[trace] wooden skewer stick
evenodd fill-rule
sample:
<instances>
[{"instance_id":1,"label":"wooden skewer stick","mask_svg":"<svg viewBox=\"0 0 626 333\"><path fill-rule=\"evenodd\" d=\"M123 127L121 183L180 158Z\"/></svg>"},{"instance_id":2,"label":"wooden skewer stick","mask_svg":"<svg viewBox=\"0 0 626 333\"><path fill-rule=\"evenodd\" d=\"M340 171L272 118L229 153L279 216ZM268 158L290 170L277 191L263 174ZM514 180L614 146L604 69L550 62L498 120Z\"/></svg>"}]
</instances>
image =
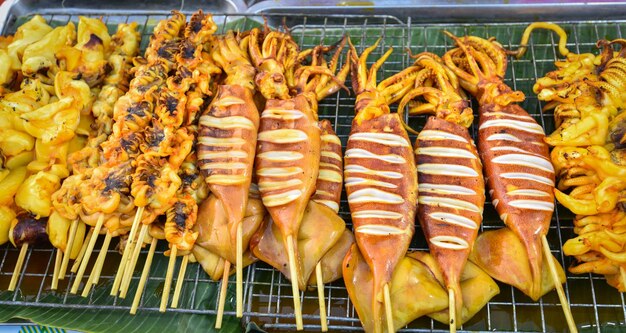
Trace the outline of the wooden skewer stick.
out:
<instances>
[{"instance_id":1,"label":"wooden skewer stick","mask_svg":"<svg viewBox=\"0 0 626 333\"><path fill-rule=\"evenodd\" d=\"M293 298L294 306L294 311L296 322L296 330L302 330L303 328L302 313L301 309L300 294L298 284L298 277L297 273L298 267L296 266L295 251L293 245L293 236L289 235L287 238L289 264L290 270L290 277L291 281Z\"/></svg>"},{"instance_id":2,"label":"wooden skewer stick","mask_svg":"<svg viewBox=\"0 0 626 333\"><path fill-rule=\"evenodd\" d=\"M71 255L72 249L74 245L76 234L78 227L78 220L74 220L71 225L69 233L68 241L67 243L65 252L63 254L63 258L59 273L58 279L63 280L65 276Z\"/></svg>"},{"instance_id":3,"label":"wooden skewer stick","mask_svg":"<svg viewBox=\"0 0 626 333\"><path fill-rule=\"evenodd\" d=\"M327 321L327 316L326 311L324 291L323 276L321 266L322 265L318 262L316 266L316 279L317 285L318 299L320 314L321 332L328 332Z\"/></svg>"},{"instance_id":4,"label":"wooden skewer stick","mask_svg":"<svg viewBox=\"0 0 626 333\"><path fill-rule=\"evenodd\" d=\"M176 263L176 259L177 247L174 245L170 251L170 255L167 272L166 274L164 287L159 310L162 313L166 311L167 304L169 299L169 295L172 281L174 267Z\"/></svg>"},{"instance_id":5,"label":"wooden skewer stick","mask_svg":"<svg viewBox=\"0 0 626 333\"><path fill-rule=\"evenodd\" d=\"M93 228L94 227L90 228L84 240L78 255L76 258L70 271L73 273L77 272L87 248L88 244L87 240L91 239L91 238L93 234Z\"/></svg>"},{"instance_id":6,"label":"wooden skewer stick","mask_svg":"<svg viewBox=\"0 0 626 333\"><path fill-rule=\"evenodd\" d=\"M183 256L183 257L181 265L179 269L179 273L177 278L177 282L175 288L173 297L171 305L172 308L177 308L184 279L189 258L189 255L188 255Z\"/></svg>"},{"instance_id":7,"label":"wooden skewer stick","mask_svg":"<svg viewBox=\"0 0 626 333\"><path fill-rule=\"evenodd\" d=\"M56 252L54 270L51 285L51 290L56 290L58 287L58 280L61 263L63 259L63 252L59 249L55 249Z\"/></svg>"},{"instance_id":8,"label":"wooden skewer stick","mask_svg":"<svg viewBox=\"0 0 626 333\"><path fill-rule=\"evenodd\" d=\"M132 251L132 245L144 211L145 207L139 207L135 215L131 228L126 246L123 251L121 260L115 277L110 295L113 296L117 295L123 278L125 269L128 259L128 257Z\"/></svg>"},{"instance_id":9,"label":"wooden skewer stick","mask_svg":"<svg viewBox=\"0 0 626 333\"><path fill-rule=\"evenodd\" d=\"M93 279L93 283L91 283L95 285L98 284L106 258L112 237L112 235L111 234L107 232L101 251L100 255L102 256L101 262L97 262L96 268L95 275Z\"/></svg>"},{"instance_id":10,"label":"wooden skewer stick","mask_svg":"<svg viewBox=\"0 0 626 333\"><path fill-rule=\"evenodd\" d=\"M96 242L99 235L100 230L104 222L104 214L100 214L97 222L88 244L86 251L82 260L74 282L70 291L72 294L76 294L80 285L82 279L88 264Z\"/></svg>"},{"instance_id":11,"label":"wooden skewer stick","mask_svg":"<svg viewBox=\"0 0 626 333\"><path fill-rule=\"evenodd\" d=\"M23 243L15 266L14 271L9 284L8 291L14 291L16 287L18 280L21 275L21 272L24 261L28 250L29 244L27 243Z\"/></svg>"},{"instance_id":12,"label":"wooden skewer stick","mask_svg":"<svg viewBox=\"0 0 626 333\"><path fill-rule=\"evenodd\" d=\"M550 249L549 244L545 235L543 235L542 238L543 251L546 258L551 275L560 300L564 315L565 315L568 326L570 332L577 333L578 331L572 315L569 303L567 299L562 285L557 272Z\"/></svg>"},{"instance_id":13,"label":"wooden skewer stick","mask_svg":"<svg viewBox=\"0 0 626 333\"><path fill-rule=\"evenodd\" d=\"M230 268L231 264L229 261L225 261L224 266L223 278L221 283L220 294L217 311L215 329L221 329L223 318L225 303L226 296L230 272Z\"/></svg>"},{"instance_id":14,"label":"wooden skewer stick","mask_svg":"<svg viewBox=\"0 0 626 333\"><path fill-rule=\"evenodd\" d=\"M128 258L125 270L120 287L120 297L125 298L131 282L133 273L142 248L143 243L149 228L149 225L143 224L140 232L138 237L135 241L133 247L133 251Z\"/></svg>"},{"instance_id":15,"label":"wooden skewer stick","mask_svg":"<svg viewBox=\"0 0 626 333\"><path fill-rule=\"evenodd\" d=\"M449 288L448 290L449 298L449 329L450 333L455 333L456 331L456 310L455 293L453 289Z\"/></svg>"},{"instance_id":16,"label":"wooden skewer stick","mask_svg":"<svg viewBox=\"0 0 626 333\"><path fill-rule=\"evenodd\" d=\"M623 287L626 293L626 271L623 266L620 266L620 274L622 285L622 289Z\"/></svg>"},{"instance_id":17,"label":"wooden skewer stick","mask_svg":"<svg viewBox=\"0 0 626 333\"><path fill-rule=\"evenodd\" d=\"M236 242L236 317L240 318L243 317L243 238L243 223L239 222L237 229Z\"/></svg>"},{"instance_id":18,"label":"wooden skewer stick","mask_svg":"<svg viewBox=\"0 0 626 333\"><path fill-rule=\"evenodd\" d=\"M141 297L150 269L157 243L158 239L153 237L146 260L144 266L141 277L139 281L138 287L136 291L130 311L131 314L135 315L138 307Z\"/></svg>"},{"instance_id":19,"label":"wooden skewer stick","mask_svg":"<svg viewBox=\"0 0 626 333\"><path fill-rule=\"evenodd\" d=\"M81 295L83 297L87 297L93 285L97 284L108 250L111 240L111 233L107 232L101 249L94 266L89 277Z\"/></svg>"},{"instance_id":20,"label":"wooden skewer stick","mask_svg":"<svg viewBox=\"0 0 626 333\"><path fill-rule=\"evenodd\" d=\"M384 285L383 290L384 303L386 316L387 328L388 332L395 332L391 302L390 295L389 285L388 283Z\"/></svg>"}]
</instances>

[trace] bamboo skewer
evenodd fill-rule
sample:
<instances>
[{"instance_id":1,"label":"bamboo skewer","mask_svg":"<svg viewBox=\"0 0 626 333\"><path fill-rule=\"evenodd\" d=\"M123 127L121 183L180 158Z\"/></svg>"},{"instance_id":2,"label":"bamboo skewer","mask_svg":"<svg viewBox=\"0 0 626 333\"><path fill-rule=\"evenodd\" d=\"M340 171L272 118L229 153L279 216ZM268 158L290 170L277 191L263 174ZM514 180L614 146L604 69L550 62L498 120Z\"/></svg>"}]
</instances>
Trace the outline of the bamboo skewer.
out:
<instances>
[{"instance_id":1,"label":"bamboo skewer","mask_svg":"<svg viewBox=\"0 0 626 333\"><path fill-rule=\"evenodd\" d=\"M134 315L136 313L143 291L150 269L156 247L157 243L157 238L152 238L149 250L139 282L137 289L135 293L132 305L130 311L130 313Z\"/></svg>"},{"instance_id":2,"label":"bamboo skewer","mask_svg":"<svg viewBox=\"0 0 626 333\"><path fill-rule=\"evenodd\" d=\"M120 287L120 297L125 298L130 284L132 281L132 276L134 272L138 258L140 254L143 243L149 228L149 225L143 224L140 232L138 237L135 241L133 246L131 255L128 259Z\"/></svg>"},{"instance_id":3,"label":"bamboo skewer","mask_svg":"<svg viewBox=\"0 0 626 333\"><path fill-rule=\"evenodd\" d=\"M621 277L622 286L626 293L626 271L623 266L620 266L620 279Z\"/></svg>"},{"instance_id":4,"label":"bamboo skewer","mask_svg":"<svg viewBox=\"0 0 626 333\"><path fill-rule=\"evenodd\" d=\"M455 333L456 331L456 310L455 293L453 289L449 288L448 290L449 298L449 329L450 333Z\"/></svg>"},{"instance_id":5,"label":"bamboo skewer","mask_svg":"<svg viewBox=\"0 0 626 333\"><path fill-rule=\"evenodd\" d=\"M386 317L387 328L388 332L395 332L391 302L390 295L389 284L385 284L383 288L383 292L384 302Z\"/></svg>"},{"instance_id":6,"label":"bamboo skewer","mask_svg":"<svg viewBox=\"0 0 626 333\"><path fill-rule=\"evenodd\" d=\"M167 272L166 274L164 287L159 310L161 312L165 312L166 310L168 300L173 276L173 272L176 261L177 246L173 246L170 251L170 255Z\"/></svg>"},{"instance_id":7,"label":"bamboo skewer","mask_svg":"<svg viewBox=\"0 0 626 333\"><path fill-rule=\"evenodd\" d=\"M320 313L320 317L321 331L326 332L328 331L327 322L327 318L325 302L324 291L323 276L321 266L322 265L318 262L316 266L316 280L317 284L318 300Z\"/></svg>"},{"instance_id":8,"label":"bamboo skewer","mask_svg":"<svg viewBox=\"0 0 626 333\"><path fill-rule=\"evenodd\" d=\"M243 317L243 239L242 241L243 233L243 228L241 220L237 227L236 244L236 317L240 318Z\"/></svg>"},{"instance_id":9,"label":"bamboo skewer","mask_svg":"<svg viewBox=\"0 0 626 333\"><path fill-rule=\"evenodd\" d=\"M224 309L227 290L231 263L225 260L224 266L224 270L221 285L217 311L215 329L221 329L223 318Z\"/></svg>"},{"instance_id":10,"label":"bamboo skewer","mask_svg":"<svg viewBox=\"0 0 626 333\"><path fill-rule=\"evenodd\" d=\"M549 244L545 235L542 235L542 241L543 249L550 272L552 278L560 300L564 315L565 315L568 326L570 332L577 333L578 331L572 315L569 303L565 295L565 293L557 272L556 267L552 259L552 253L551 255Z\"/></svg>"},{"instance_id":11,"label":"bamboo skewer","mask_svg":"<svg viewBox=\"0 0 626 333\"><path fill-rule=\"evenodd\" d=\"M89 240L88 247L87 245L86 251L82 260L75 280L70 291L72 294L76 294L80 285L82 279L88 264L96 242L99 235L100 230L104 222L104 215L100 214L97 222L93 232Z\"/></svg>"},{"instance_id":12,"label":"bamboo skewer","mask_svg":"<svg viewBox=\"0 0 626 333\"><path fill-rule=\"evenodd\" d=\"M296 319L296 330L302 330L303 328L301 305L299 294L298 279L297 271L298 267L296 266L295 251L293 245L293 236L289 235L287 238L289 264L290 270L290 277L291 281L293 298L295 319Z\"/></svg>"},{"instance_id":13,"label":"bamboo skewer","mask_svg":"<svg viewBox=\"0 0 626 333\"><path fill-rule=\"evenodd\" d=\"M51 285L51 290L56 290L58 287L58 280L61 263L63 259L63 254L61 250L60 249L56 249L55 262L52 280Z\"/></svg>"},{"instance_id":14,"label":"bamboo skewer","mask_svg":"<svg viewBox=\"0 0 626 333\"><path fill-rule=\"evenodd\" d=\"M29 243L24 243L21 248L20 251L16 264L14 271L9 284L8 291L14 291L16 287L18 280L18 279L21 275L21 272L24 261L29 247Z\"/></svg>"},{"instance_id":15,"label":"bamboo skewer","mask_svg":"<svg viewBox=\"0 0 626 333\"><path fill-rule=\"evenodd\" d=\"M184 279L189 258L189 255L184 255L182 261L181 266L180 266L176 284L172 301L171 306L173 308L177 308Z\"/></svg>"},{"instance_id":16,"label":"bamboo skewer","mask_svg":"<svg viewBox=\"0 0 626 333\"><path fill-rule=\"evenodd\" d=\"M65 276L71 255L71 253L75 240L78 227L78 220L74 220L71 225L69 233L68 241L67 243L65 252L63 254L63 258L58 277L59 280L63 280Z\"/></svg>"},{"instance_id":17,"label":"bamboo skewer","mask_svg":"<svg viewBox=\"0 0 626 333\"><path fill-rule=\"evenodd\" d=\"M93 228L90 228L84 240L78 255L75 260L73 265L70 270L73 274L77 272L87 248L88 244L89 243L85 240L91 239L91 238L93 234Z\"/></svg>"},{"instance_id":18,"label":"bamboo skewer","mask_svg":"<svg viewBox=\"0 0 626 333\"><path fill-rule=\"evenodd\" d=\"M111 240L111 233L107 232L101 249L94 266L89 277L81 295L83 297L87 297L93 285L97 284L106 257Z\"/></svg>"},{"instance_id":19,"label":"bamboo skewer","mask_svg":"<svg viewBox=\"0 0 626 333\"><path fill-rule=\"evenodd\" d=\"M144 207L139 207L135 215L129 234L129 236L126 247L124 249L120 263L115 277L110 295L114 296L118 294L121 282L124 275L126 264L128 260L128 256L132 250L132 243L136 234L140 221L144 211Z\"/></svg>"}]
</instances>

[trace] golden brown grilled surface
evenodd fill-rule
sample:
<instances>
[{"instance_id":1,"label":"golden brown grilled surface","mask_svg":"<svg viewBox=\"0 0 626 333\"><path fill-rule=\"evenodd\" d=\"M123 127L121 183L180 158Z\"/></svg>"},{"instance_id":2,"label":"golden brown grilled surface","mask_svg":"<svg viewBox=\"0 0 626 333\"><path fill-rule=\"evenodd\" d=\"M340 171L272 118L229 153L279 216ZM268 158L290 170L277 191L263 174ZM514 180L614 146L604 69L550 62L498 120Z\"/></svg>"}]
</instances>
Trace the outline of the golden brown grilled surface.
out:
<instances>
[{"instance_id":1,"label":"golden brown grilled surface","mask_svg":"<svg viewBox=\"0 0 626 333\"><path fill-rule=\"evenodd\" d=\"M418 176L419 199L418 217L431 252L447 286L455 291L459 317L461 314L463 297L460 288L460 277L480 227L485 199L482 166L477 150L466 128L439 118L430 117L418 136L415 147Z\"/></svg>"}]
</instances>

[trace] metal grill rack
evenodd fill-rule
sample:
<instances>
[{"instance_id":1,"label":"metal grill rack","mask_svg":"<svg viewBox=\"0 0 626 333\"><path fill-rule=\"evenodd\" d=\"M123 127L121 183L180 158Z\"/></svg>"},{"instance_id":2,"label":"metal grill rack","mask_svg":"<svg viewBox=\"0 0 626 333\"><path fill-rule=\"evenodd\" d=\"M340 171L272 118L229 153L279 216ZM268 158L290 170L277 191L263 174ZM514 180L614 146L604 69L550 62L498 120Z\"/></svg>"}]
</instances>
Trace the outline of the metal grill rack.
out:
<instances>
[{"instance_id":1,"label":"metal grill rack","mask_svg":"<svg viewBox=\"0 0 626 333\"><path fill-rule=\"evenodd\" d=\"M442 54L453 44L440 32L445 29L459 35L470 34L484 37L495 36L506 48L515 49L527 22L483 24L421 24L410 19L403 21L390 16L324 15L288 15L273 14L265 16L272 26L280 27L284 19L301 48L308 48L322 43L332 44L348 32L359 51L373 43L379 36L383 36L381 44L370 58L370 64L389 47L394 47L395 51L379 72L379 79L389 76L410 65L411 61L405 49L409 48L414 53L426 51ZM73 274L60 283L58 292L50 292L50 285L55 253L49 248L35 248L28 251L17 292L0 291L0 306L21 305L50 308L115 309L128 312L132 296L125 300L108 296L119 258L115 251L110 249L100 283L86 298L69 294L68 290L74 278ZM501 292L471 320L463 326L463 330L508 332L529 331L544 332L565 331L566 327L556 292L551 292L536 303L510 286L499 284ZM269 330L290 331L295 329L290 284L278 271L262 263L257 263L244 270L244 295L245 305L244 322L254 321ZM578 325L599 332L607 326L626 324L626 311L624 295L607 285L602 276L568 274L565 291L570 300L574 317ZM552 115L543 111L541 104L532 92L532 86L537 78L554 69L553 63L558 57L553 36L544 33L533 36L527 56L519 60L511 59L505 81L515 89L522 91L528 96L522 106L550 133L554 128ZM205 287L214 284L198 265L191 265L187 271L179 308L166 311L207 315L216 313L217 295ZM604 21L582 22L560 22L570 35L568 46L574 52L595 52L595 41L602 38L622 38L622 32L626 33L626 21ZM325 286L329 329L339 331L360 331L361 325L341 280ZM70 15L42 12L51 24L59 25L78 20L78 15L101 17L108 24L136 21L141 25L144 49L155 23L167 17L168 12L139 12L130 14L93 12L74 12ZM338 95L330 97L319 103L320 119L330 119L345 146L353 115L354 97L342 90ZM564 268L572 262L562 254L561 244L574 236L572 224L573 214L557 204L548 238L553 252ZM162 254L165 247L163 243L157 252L139 311L157 311L164 277L154 275L157 266L166 267L167 261ZM316 292L302 293L305 330L320 330ZM263 22L263 17L244 14L222 14L214 17L221 27L243 30L254 22ZM19 251L10 245L0 248L0 286L7 286ZM420 318L402 330L408 332L446 332L448 327L427 318ZM485 208L482 230L499 228L503 225L489 202ZM411 250L427 250L426 243L418 224ZM13 33L22 20L10 16L2 33ZM340 213L350 227L350 215L344 193ZM424 117L410 118L410 124L418 128L424 124ZM235 315L231 303L225 314ZM474 125L470 130L475 138L478 127ZM138 274L135 275L133 287L137 284ZM143 264L141 260L137 266L139 271ZM229 293L235 293L232 284ZM340 59L345 62L345 52Z\"/></svg>"}]
</instances>

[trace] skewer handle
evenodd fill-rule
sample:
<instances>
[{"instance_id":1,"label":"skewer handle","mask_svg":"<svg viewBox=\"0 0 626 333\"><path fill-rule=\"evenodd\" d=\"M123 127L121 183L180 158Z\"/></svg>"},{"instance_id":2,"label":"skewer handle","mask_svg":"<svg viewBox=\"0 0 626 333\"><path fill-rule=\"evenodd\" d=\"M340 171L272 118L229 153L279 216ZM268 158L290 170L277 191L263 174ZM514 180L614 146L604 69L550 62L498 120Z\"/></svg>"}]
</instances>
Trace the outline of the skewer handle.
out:
<instances>
[{"instance_id":1,"label":"skewer handle","mask_svg":"<svg viewBox=\"0 0 626 333\"><path fill-rule=\"evenodd\" d=\"M189 257L189 255L188 255L183 256L183 257L181 265L179 271L172 301L171 307L173 308L177 308L182 288L182 286L185 276L187 266Z\"/></svg>"},{"instance_id":2,"label":"skewer handle","mask_svg":"<svg viewBox=\"0 0 626 333\"><path fill-rule=\"evenodd\" d=\"M290 276L292 288L293 301L294 305L294 311L296 322L296 330L302 330L303 328L302 313L301 309L300 294L298 284L298 279L296 262L295 257L295 251L293 245L293 236L289 235L287 238L288 253L290 269Z\"/></svg>"},{"instance_id":3,"label":"skewer handle","mask_svg":"<svg viewBox=\"0 0 626 333\"><path fill-rule=\"evenodd\" d=\"M99 279L100 274L107 254L111 239L111 233L107 232L102 246L90 275L85 286L81 295L83 298L88 296L92 286L96 285Z\"/></svg>"},{"instance_id":4,"label":"skewer handle","mask_svg":"<svg viewBox=\"0 0 626 333\"><path fill-rule=\"evenodd\" d=\"M73 265L70 270L72 273L76 273L82 261L84 255L87 249L88 244L88 240L92 238L93 232L93 228L94 227L90 228L84 240L78 255L73 264Z\"/></svg>"},{"instance_id":5,"label":"skewer handle","mask_svg":"<svg viewBox=\"0 0 626 333\"><path fill-rule=\"evenodd\" d=\"M141 230L137 239L133 243L133 247L132 252L128 258L120 287L120 297L125 298L129 288L137 261L139 257L142 247L145 238L149 228L149 226L143 223Z\"/></svg>"},{"instance_id":6,"label":"skewer handle","mask_svg":"<svg viewBox=\"0 0 626 333\"><path fill-rule=\"evenodd\" d=\"M60 249L56 249L55 252L56 252L54 270L51 285L51 290L56 290L58 287L59 274L62 260L63 260L63 253Z\"/></svg>"},{"instance_id":7,"label":"skewer handle","mask_svg":"<svg viewBox=\"0 0 626 333\"><path fill-rule=\"evenodd\" d=\"M100 230L104 222L104 216L105 215L101 214L97 222L88 244L86 251L82 260L74 282L70 291L72 294L76 294L80 285L82 279L88 264L96 242L99 235Z\"/></svg>"},{"instance_id":8,"label":"skewer handle","mask_svg":"<svg viewBox=\"0 0 626 333\"><path fill-rule=\"evenodd\" d=\"M243 317L243 238L243 228L241 220L237 227L236 244L236 317L240 318Z\"/></svg>"},{"instance_id":9,"label":"skewer handle","mask_svg":"<svg viewBox=\"0 0 626 333\"><path fill-rule=\"evenodd\" d=\"M321 266L322 265L318 262L316 266L316 276L317 288L320 316L321 332L328 332L327 319L324 291L323 276Z\"/></svg>"},{"instance_id":10,"label":"skewer handle","mask_svg":"<svg viewBox=\"0 0 626 333\"><path fill-rule=\"evenodd\" d=\"M170 254L167 271L165 279L165 283L161 300L159 311L163 313L166 309L169 298L169 296L173 274L174 267L176 263L176 259L177 247L174 245L170 251Z\"/></svg>"},{"instance_id":11,"label":"skewer handle","mask_svg":"<svg viewBox=\"0 0 626 333\"><path fill-rule=\"evenodd\" d=\"M227 261L225 261L224 266L224 270L221 285L217 311L215 329L221 329L223 318L225 303L226 296L230 272L230 268L231 264Z\"/></svg>"},{"instance_id":12,"label":"skewer handle","mask_svg":"<svg viewBox=\"0 0 626 333\"><path fill-rule=\"evenodd\" d=\"M29 243L24 243L21 248L16 264L14 271L9 284L8 291L14 291L16 287L19 278L22 274L22 267L29 247Z\"/></svg>"},{"instance_id":13,"label":"skewer handle","mask_svg":"<svg viewBox=\"0 0 626 333\"><path fill-rule=\"evenodd\" d=\"M115 296L118 294L125 270L128 259L128 257L132 251L132 245L144 211L145 207L139 207L136 212L131 229L129 233L129 237L126 246L123 251L121 260L115 277L110 295Z\"/></svg>"},{"instance_id":14,"label":"skewer handle","mask_svg":"<svg viewBox=\"0 0 626 333\"><path fill-rule=\"evenodd\" d=\"M383 288L384 305L385 309L386 316L387 330L389 332L395 332L391 302L390 295L389 284L385 284Z\"/></svg>"},{"instance_id":15,"label":"skewer handle","mask_svg":"<svg viewBox=\"0 0 626 333\"><path fill-rule=\"evenodd\" d=\"M71 252L74 245L77 230L79 221L77 220L73 220L70 228L68 240L65 251L63 254L63 258L59 273L58 280L63 280L65 276L71 255ZM81 247L81 253L85 254L83 253ZM80 254L79 252L79 256L81 256Z\"/></svg>"},{"instance_id":16,"label":"skewer handle","mask_svg":"<svg viewBox=\"0 0 626 333\"><path fill-rule=\"evenodd\" d=\"M449 300L449 329L450 333L455 333L456 331L456 308L455 293L453 289L449 288L448 290Z\"/></svg>"},{"instance_id":17,"label":"skewer handle","mask_svg":"<svg viewBox=\"0 0 626 333\"><path fill-rule=\"evenodd\" d=\"M572 315L569 303L567 299L562 285L559 278L556 267L552 258L552 253L551 255L549 244L545 235L542 235L542 246L546 262L547 261L551 276L555 285L556 290L560 300L564 315L565 315L568 326L570 332L577 333L578 331Z\"/></svg>"},{"instance_id":18,"label":"skewer handle","mask_svg":"<svg viewBox=\"0 0 626 333\"><path fill-rule=\"evenodd\" d=\"M133 301L130 311L131 314L135 315L139 304L150 269L157 243L157 238L152 238L152 241L150 247L144 266L142 273Z\"/></svg>"}]
</instances>

